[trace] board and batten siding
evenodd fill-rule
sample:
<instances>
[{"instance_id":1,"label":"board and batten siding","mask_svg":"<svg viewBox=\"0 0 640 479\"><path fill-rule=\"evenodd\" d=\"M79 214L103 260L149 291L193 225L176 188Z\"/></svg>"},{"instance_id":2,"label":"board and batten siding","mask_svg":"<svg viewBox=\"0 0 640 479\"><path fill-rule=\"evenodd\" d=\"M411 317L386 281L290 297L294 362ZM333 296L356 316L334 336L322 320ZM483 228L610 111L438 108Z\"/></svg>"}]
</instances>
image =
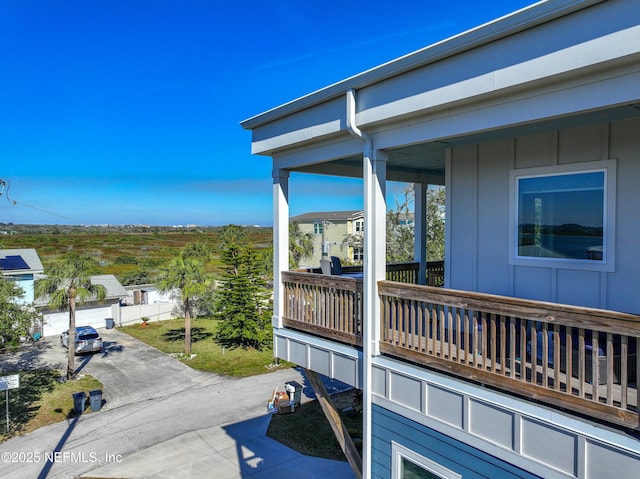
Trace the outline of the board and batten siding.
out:
<instances>
[{"instance_id":1,"label":"board and batten siding","mask_svg":"<svg viewBox=\"0 0 640 479\"><path fill-rule=\"evenodd\" d=\"M459 474L466 479L495 478L507 479L518 478L525 478L529 479L538 477L445 435L377 405L374 404L372 413L373 451L373 472L372 477L378 479L388 479L393 477L391 469L392 461L392 441L450 470Z\"/></svg>"},{"instance_id":2,"label":"board and batten siding","mask_svg":"<svg viewBox=\"0 0 640 479\"><path fill-rule=\"evenodd\" d=\"M585 479L614 477L628 478L637 476L640 453L637 446L637 439L625 433L603 428L570 415L480 386L383 356L374 358L372 388L373 412L371 417L372 431L372 459L375 478L392 478L393 450L395 444L468 479L482 477L488 478L539 477L558 479L570 477Z\"/></svg>"},{"instance_id":3,"label":"board and batten siding","mask_svg":"<svg viewBox=\"0 0 640 479\"><path fill-rule=\"evenodd\" d=\"M640 222L637 211L640 200L638 181L640 177L640 119L630 119L541 133L452 148L449 156L447 176L448 202L447 286L452 288L635 313L640 313L640 295L629 295L629 287L640 286L638 275L640 268ZM617 171L616 183L615 260L613 272L580 270L541 261L539 266L512 265L509 261L509 239L510 171L593 162L615 158Z\"/></svg>"}]
</instances>

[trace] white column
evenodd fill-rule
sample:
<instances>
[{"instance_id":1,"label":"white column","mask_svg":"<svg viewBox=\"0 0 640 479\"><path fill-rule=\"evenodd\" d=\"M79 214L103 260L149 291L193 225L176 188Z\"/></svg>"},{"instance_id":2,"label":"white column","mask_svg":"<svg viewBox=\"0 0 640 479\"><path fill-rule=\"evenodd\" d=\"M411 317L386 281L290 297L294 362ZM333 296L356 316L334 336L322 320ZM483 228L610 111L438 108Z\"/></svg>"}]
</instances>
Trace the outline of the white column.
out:
<instances>
[{"instance_id":1,"label":"white column","mask_svg":"<svg viewBox=\"0 0 640 479\"><path fill-rule=\"evenodd\" d=\"M274 252L273 265L273 292L274 296L272 324L276 328L283 328L282 319L284 311L284 303L281 273L289 269L289 171L281 169L274 168L273 173L273 216L274 220L273 229Z\"/></svg>"},{"instance_id":2,"label":"white column","mask_svg":"<svg viewBox=\"0 0 640 479\"><path fill-rule=\"evenodd\" d=\"M427 191L428 185L424 183L414 183L414 261L419 262L418 279L419 284L426 284L426 276L427 250L426 246L427 230L426 211Z\"/></svg>"},{"instance_id":3,"label":"white column","mask_svg":"<svg viewBox=\"0 0 640 479\"><path fill-rule=\"evenodd\" d=\"M379 350L380 328L380 305L377 282L385 279L386 273L386 163L387 157L383 152L374 150L370 142L365 142L366 146L364 151L363 168L365 197L364 242L363 353L363 479L371 479L372 443L372 433L371 429L373 377L372 358L380 354Z\"/></svg>"}]
</instances>

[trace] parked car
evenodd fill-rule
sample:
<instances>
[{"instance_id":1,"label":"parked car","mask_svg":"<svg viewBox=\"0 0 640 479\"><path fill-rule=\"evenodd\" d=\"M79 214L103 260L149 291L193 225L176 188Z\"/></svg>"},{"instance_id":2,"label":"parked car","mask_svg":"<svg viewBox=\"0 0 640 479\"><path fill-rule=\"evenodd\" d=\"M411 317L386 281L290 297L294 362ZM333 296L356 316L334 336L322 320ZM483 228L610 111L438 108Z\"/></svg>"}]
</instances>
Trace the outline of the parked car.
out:
<instances>
[{"instance_id":1,"label":"parked car","mask_svg":"<svg viewBox=\"0 0 640 479\"><path fill-rule=\"evenodd\" d=\"M79 326L75 328L75 353L77 354L89 352L98 352L102 350L103 344L102 339L96 330L90 326ZM60 345L67 348L69 347L69 331L67 330L60 335Z\"/></svg>"}]
</instances>

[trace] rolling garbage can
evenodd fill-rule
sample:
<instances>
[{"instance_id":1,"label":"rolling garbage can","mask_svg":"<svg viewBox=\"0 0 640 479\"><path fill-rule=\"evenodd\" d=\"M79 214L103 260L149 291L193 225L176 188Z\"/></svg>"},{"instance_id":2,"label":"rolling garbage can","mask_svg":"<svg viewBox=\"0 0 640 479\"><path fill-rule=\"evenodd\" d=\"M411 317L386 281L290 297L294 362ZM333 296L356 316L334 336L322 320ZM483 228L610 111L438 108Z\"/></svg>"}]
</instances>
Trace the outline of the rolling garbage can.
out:
<instances>
[{"instance_id":1,"label":"rolling garbage can","mask_svg":"<svg viewBox=\"0 0 640 479\"><path fill-rule=\"evenodd\" d=\"M113 329L115 325L114 319L112 318L105 318L105 323L106 329Z\"/></svg>"},{"instance_id":2,"label":"rolling garbage can","mask_svg":"<svg viewBox=\"0 0 640 479\"><path fill-rule=\"evenodd\" d=\"M72 394L73 398L74 406L74 412L77 414L81 414L84 412L86 403L86 396L84 392L77 392Z\"/></svg>"},{"instance_id":3,"label":"rolling garbage can","mask_svg":"<svg viewBox=\"0 0 640 479\"><path fill-rule=\"evenodd\" d=\"M101 409L102 403L102 390L92 390L89 392L90 400L90 406L92 411L97 411Z\"/></svg>"},{"instance_id":4,"label":"rolling garbage can","mask_svg":"<svg viewBox=\"0 0 640 479\"><path fill-rule=\"evenodd\" d=\"M301 402L302 387L299 383L294 381L289 382L285 383L285 388L289 396L295 407L300 406Z\"/></svg>"}]
</instances>

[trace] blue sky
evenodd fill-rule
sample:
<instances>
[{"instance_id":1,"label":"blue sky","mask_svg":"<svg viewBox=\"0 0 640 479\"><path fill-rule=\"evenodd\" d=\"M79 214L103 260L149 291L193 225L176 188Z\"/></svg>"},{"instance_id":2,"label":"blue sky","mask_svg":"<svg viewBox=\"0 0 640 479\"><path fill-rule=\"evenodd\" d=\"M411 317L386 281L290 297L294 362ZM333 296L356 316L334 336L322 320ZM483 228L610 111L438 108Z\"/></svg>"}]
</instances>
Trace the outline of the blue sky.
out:
<instances>
[{"instance_id":1,"label":"blue sky","mask_svg":"<svg viewBox=\"0 0 640 479\"><path fill-rule=\"evenodd\" d=\"M79 224L223 225L228 223L271 225L271 159L250 155L251 134L240 127L240 121L338 81L528 5L530 0L467 0L321 1L269 0L234 2L207 0L1 0L0 11L0 178L9 182L0 199L0 223ZM297 175L291 179L292 215L314 210L362 209L362 187L360 181L338 181L322 177Z\"/></svg>"}]
</instances>

